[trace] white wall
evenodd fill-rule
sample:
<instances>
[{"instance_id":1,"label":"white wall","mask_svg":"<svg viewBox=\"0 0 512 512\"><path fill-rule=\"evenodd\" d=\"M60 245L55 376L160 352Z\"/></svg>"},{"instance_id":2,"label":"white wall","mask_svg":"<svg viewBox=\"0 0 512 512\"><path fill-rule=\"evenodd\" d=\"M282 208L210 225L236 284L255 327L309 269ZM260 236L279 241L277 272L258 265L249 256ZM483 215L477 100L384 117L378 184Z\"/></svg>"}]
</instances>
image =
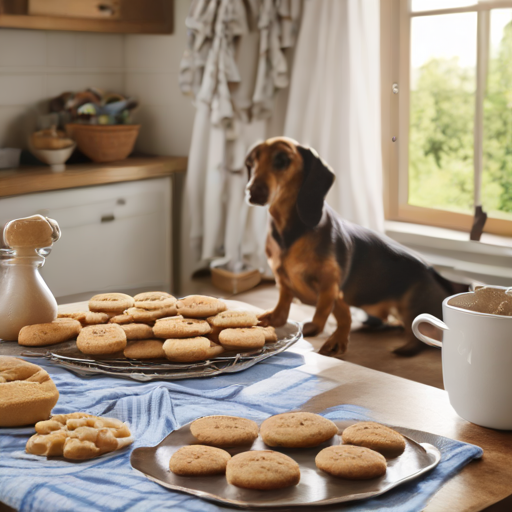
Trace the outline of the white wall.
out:
<instances>
[{"instance_id":1,"label":"white wall","mask_svg":"<svg viewBox=\"0 0 512 512\"><path fill-rule=\"evenodd\" d=\"M144 153L163 155L188 155L194 115L194 108L189 98L182 95L178 85L179 64L186 42L184 22L189 6L189 0L175 0L175 22L174 33L170 35L130 35L8 29L0 29L0 147L26 147L28 135L34 130L37 113L45 113L49 99L67 90L76 91L92 86L134 96L140 101L140 107L134 112L134 120L142 125L136 148Z\"/></svg>"},{"instance_id":2,"label":"white wall","mask_svg":"<svg viewBox=\"0 0 512 512\"><path fill-rule=\"evenodd\" d=\"M0 29L0 146L27 147L27 136L34 130L37 114L47 112L47 100L67 90L76 91L93 86L124 93L124 59L125 51L123 35L11 29Z\"/></svg>"},{"instance_id":3,"label":"white wall","mask_svg":"<svg viewBox=\"0 0 512 512\"><path fill-rule=\"evenodd\" d=\"M195 110L190 98L182 95L179 89L178 77L180 60L186 45L186 32L184 24L190 2L189 0L175 0L174 33L170 35L125 35L125 57L126 71L125 92L138 98L141 104L133 118L142 125L136 148L149 154L168 155L188 155Z\"/></svg>"}]
</instances>

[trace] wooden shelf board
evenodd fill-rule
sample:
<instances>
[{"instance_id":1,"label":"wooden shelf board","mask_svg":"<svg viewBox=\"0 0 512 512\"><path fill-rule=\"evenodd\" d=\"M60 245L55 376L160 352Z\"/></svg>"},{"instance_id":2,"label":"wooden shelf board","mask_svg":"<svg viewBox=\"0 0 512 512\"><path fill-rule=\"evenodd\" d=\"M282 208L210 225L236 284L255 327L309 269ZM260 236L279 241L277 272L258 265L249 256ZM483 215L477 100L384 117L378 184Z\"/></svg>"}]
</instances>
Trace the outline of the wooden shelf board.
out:
<instances>
[{"instance_id":1,"label":"wooden shelf board","mask_svg":"<svg viewBox=\"0 0 512 512\"><path fill-rule=\"evenodd\" d=\"M170 34L173 32L173 28L172 17L168 20L164 20L160 23L145 21L120 21L96 19L72 18L45 16L40 16L17 14L0 14L0 27L9 28L73 31L100 32L125 33L137 33Z\"/></svg>"},{"instance_id":2,"label":"wooden shelf board","mask_svg":"<svg viewBox=\"0 0 512 512\"><path fill-rule=\"evenodd\" d=\"M23 194L90 186L132 181L169 176L176 173L182 173L186 171L187 163L187 157L133 157L122 161L99 164L92 163L82 164L75 164L66 166L66 170L60 173L55 173L45 166L23 167L13 170L0 170L0 197L14 196Z\"/></svg>"}]
</instances>

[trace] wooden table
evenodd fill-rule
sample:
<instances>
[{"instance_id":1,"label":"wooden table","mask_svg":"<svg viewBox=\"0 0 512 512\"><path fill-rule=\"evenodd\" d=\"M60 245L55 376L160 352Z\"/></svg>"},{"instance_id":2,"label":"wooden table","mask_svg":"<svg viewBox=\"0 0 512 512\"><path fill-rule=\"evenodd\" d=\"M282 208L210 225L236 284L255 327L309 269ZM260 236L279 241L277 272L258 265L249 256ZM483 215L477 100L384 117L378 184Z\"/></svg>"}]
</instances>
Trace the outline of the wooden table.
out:
<instances>
[{"instance_id":1,"label":"wooden table","mask_svg":"<svg viewBox=\"0 0 512 512\"><path fill-rule=\"evenodd\" d=\"M454 477L449 480L433 498L425 510L432 512L470 512L482 510L512 494L512 432L497 431L473 425L459 417L450 405L446 391L336 359L322 356L312 351L311 345L305 340L289 349L304 356L305 364L298 369L321 378L330 379L337 384L331 390L314 397L303 406L303 410L319 412L329 407L342 404L354 404L370 409L374 414L376 420L400 426L429 432L477 445L483 448L484 454L481 460L471 462ZM0 344L0 355L19 355L24 348L14 344ZM76 303L58 307L62 311L83 310L87 303Z\"/></svg>"},{"instance_id":2,"label":"wooden table","mask_svg":"<svg viewBox=\"0 0 512 512\"><path fill-rule=\"evenodd\" d=\"M362 406L372 410L376 419L382 422L429 432L477 445L483 448L484 454L481 460L472 462L446 483L433 498L425 510L432 512L467 512L480 511L512 494L512 433L488 429L471 424L458 416L450 405L446 391L331 358L311 352L304 353L303 349L294 349L305 356L306 363L301 369L317 376L332 379L338 383L337 387L312 399L303 406L304 410L315 412L344 403Z\"/></svg>"}]
</instances>

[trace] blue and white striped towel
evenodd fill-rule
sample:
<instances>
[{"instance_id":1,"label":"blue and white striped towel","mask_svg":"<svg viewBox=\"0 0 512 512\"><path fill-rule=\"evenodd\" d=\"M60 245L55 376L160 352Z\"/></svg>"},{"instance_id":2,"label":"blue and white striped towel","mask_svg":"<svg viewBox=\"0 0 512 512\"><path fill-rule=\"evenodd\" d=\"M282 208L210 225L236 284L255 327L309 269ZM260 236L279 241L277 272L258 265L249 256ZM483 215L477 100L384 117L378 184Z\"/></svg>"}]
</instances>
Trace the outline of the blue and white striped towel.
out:
<instances>
[{"instance_id":1,"label":"blue and white striped towel","mask_svg":"<svg viewBox=\"0 0 512 512\"><path fill-rule=\"evenodd\" d=\"M129 423L136 440L131 447L89 461L75 462L54 459L50 460L24 453L25 444L34 429L0 429L0 500L22 512L72 512L169 511L205 512L234 509L219 506L189 495L170 491L150 481L130 467L129 459L132 448L158 444L168 433L200 416L214 414L238 415L261 421L270 415L299 407L311 398L336 386L336 382L315 377L293 368L301 364L303 359L293 354L281 354L242 373L201 380L141 383L103 377L85 379L38 361L50 373L60 392L60 398L54 413L81 411L118 418ZM406 484L378 498L339 507L348 511L372 510L402 512L420 510L445 481L472 459L481 455L482 450L475 446L444 438L438 447L442 453L442 462L423 479ZM325 416L332 419L368 419L369 412L358 407L345 405L326 410Z\"/></svg>"}]
</instances>

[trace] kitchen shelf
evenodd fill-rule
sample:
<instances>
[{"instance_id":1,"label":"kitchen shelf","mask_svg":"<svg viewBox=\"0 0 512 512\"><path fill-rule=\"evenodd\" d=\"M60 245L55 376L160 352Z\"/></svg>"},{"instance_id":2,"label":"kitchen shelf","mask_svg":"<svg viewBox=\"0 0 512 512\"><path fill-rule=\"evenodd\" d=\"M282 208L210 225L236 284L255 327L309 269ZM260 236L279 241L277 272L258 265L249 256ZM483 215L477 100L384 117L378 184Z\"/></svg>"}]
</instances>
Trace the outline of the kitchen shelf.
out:
<instances>
[{"instance_id":1,"label":"kitchen shelf","mask_svg":"<svg viewBox=\"0 0 512 512\"><path fill-rule=\"evenodd\" d=\"M94 13L82 14L84 6L77 3L60 0L47 0L48 7L52 7L50 15L30 14L30 2L26 0L0 0L0 27L9 28L97 32L167 34L173 33L173 0L106 0L102 5L89 1L90 7L98 8L112 5L115 9L110 17L99 13L95 17ZM62 15L56 16L52 14L61 11ZM39 1L38 5L45 5Z\"/></svg>"}]
</instances>

